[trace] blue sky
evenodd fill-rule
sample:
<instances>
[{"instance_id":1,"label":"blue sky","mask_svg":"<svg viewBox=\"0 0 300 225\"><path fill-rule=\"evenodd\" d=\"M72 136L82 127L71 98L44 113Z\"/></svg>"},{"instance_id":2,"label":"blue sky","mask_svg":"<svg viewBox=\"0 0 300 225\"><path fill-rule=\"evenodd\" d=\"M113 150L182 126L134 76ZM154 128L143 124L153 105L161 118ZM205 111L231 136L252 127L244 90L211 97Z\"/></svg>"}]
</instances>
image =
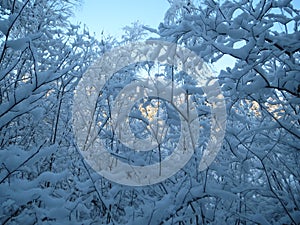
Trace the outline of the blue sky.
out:
<instances>
[{"instance_id":1,"label":"blue sky","mask_svg":"<svg viewBox=\"0 0 300 225\"><path fill-rule=\"evenodd\" d=\"M82 5L76 10L74 20L79 22L80 21L88 26L90 31L95 32L98 37L103 29L105 34L110 34L114 36L120 36L122 33L122 27L129 25L133 22L138 21L145 25L149 25L151 27L157 28L158 24L163 21L164 15L169 6L168 0L84 0Z\"/></svg>"}]
</instances>

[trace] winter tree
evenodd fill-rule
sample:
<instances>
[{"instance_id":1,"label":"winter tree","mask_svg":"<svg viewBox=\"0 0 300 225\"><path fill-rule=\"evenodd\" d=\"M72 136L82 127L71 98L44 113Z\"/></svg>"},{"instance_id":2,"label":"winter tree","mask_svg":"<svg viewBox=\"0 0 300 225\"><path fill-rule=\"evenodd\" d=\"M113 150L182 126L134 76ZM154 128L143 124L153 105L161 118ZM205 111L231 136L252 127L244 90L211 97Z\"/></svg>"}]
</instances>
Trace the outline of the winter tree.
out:
<instances>
[{"instance_id":1,"label":"winter tree","mask_svg":"<svg viewBox=\"0 0 300 225\"><path fill-rule=\"evenodd\" d=\"M225 194L220 196L216 193L197 202L197 210L190 216L181 215L184 222L187 218L200 220L202 224L251 224L255 223L264 224L298 224L300 216L299 199L299 103L300 99L299 54L300 47L299 16L299 9L295 8L291 1L218 1L208 0L199 2L193 1L172 1L171 6L166 14L164 23L160 24L158 32L164 39L184 45L196 52L208 62L215 63L223 57L235 62L234 66L221 71L218 76L224 92L227 98L227 130L223 150L215 162L207 169L203 186L203 192L215 189Z\"/></svg>"},{"instance_id":2,"label":"winter tree","mask_svg":"<svg viewBox=\"0 0 300 225\"><path fill-rule=\"evenodd\" d=\"M111 38L96 41L87 29L70 23L69 19L76 1L41 0L37 1L25 0L21 1L9 0L0 2L0 164L0 220L2 224L216 224L296 224L300 223L299 125L300 80L299 73L299 57L300 41L299 24L300 12L289 0L259 1L169 0L170 6L157 30L146 28L160 36L160 40L172 42L190 49L210 64L228 60L234 62L234 66L215 73L221 84L227 107L227 127L223 146L214 162L204 171L197 171L201 148L185 166L173 176L158 184L141 187L124 186L110 181L96 173L80 155L73 135L71 110L74 96L74 89L82 76L93 61L116 44ZM137 73L147 76L151 74L178 82L187 90L194 82L185 74L168 65L159 65L160 70L151 62L144 62L121 69L105 85L97 101L97 114L95 123L99 124L99 134L111 154L131 164L151 164L172 152L180 133L179 117L168 103L157 99L142 99L133 106L129 117L131 129L142 139L149 134L149 120L162 119L170 128L166 144L159 149L146 154L131 151L120 144L110 123L112 103L121 89L137 78ZM198 109L201 127L201 143L205 146L210 125L210 111L204 95L194 95L193 99ZM138 23L126 27L121 46L144 37L145 32Z\"/></svg>"},{"instance_id":3,"label":"winter tree","mask_svg":"<svg viewBox=\"0 0 300 225\"><path fill-rule=\"evenodd\" d=\"M36 1L25 0L23 1L9 0L0 2L0 72L0 186L0 218L1 224L14 224L27 223L48 224L58 223L80 217L83 210L79 210L83 201L74 196L81 191L73 185L80 173L80 160L75 148L70 148L73 144L71 132L71 119L70 106L74 87L87 67L105 48L109 48L108 44L98 42L89 34L88 30L77 25L72 25L69 21L73 7L79 2L73 1L42 0ZM97 215L97 206L90 210ZM82 188L84 194L88 189ZM91 198L88 203L93 205Z\"/></svg>"}]
</instances>

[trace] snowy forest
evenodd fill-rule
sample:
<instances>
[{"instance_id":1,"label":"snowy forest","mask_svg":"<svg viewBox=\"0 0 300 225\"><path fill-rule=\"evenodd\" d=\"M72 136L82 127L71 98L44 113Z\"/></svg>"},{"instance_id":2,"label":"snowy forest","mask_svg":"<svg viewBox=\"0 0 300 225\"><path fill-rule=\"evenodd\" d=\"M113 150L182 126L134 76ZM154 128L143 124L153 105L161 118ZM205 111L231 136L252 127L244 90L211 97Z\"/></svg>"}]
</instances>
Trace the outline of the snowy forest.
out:
<instances>
[{"instance_id":1,"label":"snowy forest","mask_svg":"<svg viewBox=\"0 0 300 225\"><path fill-rule=\"evenodd\" d=\"M156 28L137 23L126 26L121 40L103 33L100 39L90 32L87 26L70 22L76 7L80 7L81 2L77 0L0 0L0 224L147 224L151 225L166 224L239 224L243 225L258 224L300 224L300 10L289 0L168 0L169 8ZM95 61L114 48L125 46L129 43L151 39L174 43L192 51L210 66L221 87L226 105L226 129L221 148L213 162L203 171L197 170L202 149L207 143L210 128L211 114L205 95L197 94L193 96L199 118L201 142L199 149L186 165L167 179L152 185L136 186L123 185L105 178L91 167L82 156L74 135L72 110L75 90L84 74ZM165 120L170 128L160 149L145 153L134 152L120 144L110 123L111 104L124 86L136 79L137 73L150 73L156 69L152 62L144 62L120 69L104 87L97 101L97 115L95 121L99 126L99 135L109 153L130 164L143 165L159 162L175 148L180 134L179 116L166 100L144 99L133 105L130 122L130 127L140 140L149 135L147 123L157 118ZM184 73L169 65L159 65L163 68L154 74L165 79L175 79L184 89L194 83ZM213 65L225 58L234 63L219 71Z\"/></svg>"}]
</instances>

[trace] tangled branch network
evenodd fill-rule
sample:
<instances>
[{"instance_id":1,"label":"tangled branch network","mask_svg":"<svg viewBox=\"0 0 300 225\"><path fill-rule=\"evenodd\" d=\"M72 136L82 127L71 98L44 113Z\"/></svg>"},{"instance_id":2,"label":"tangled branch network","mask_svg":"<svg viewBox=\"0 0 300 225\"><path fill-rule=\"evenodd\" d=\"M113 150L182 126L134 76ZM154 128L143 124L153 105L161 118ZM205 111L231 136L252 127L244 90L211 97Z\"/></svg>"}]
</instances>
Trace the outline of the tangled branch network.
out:
<instances>
[{"instance_id":1,"label":"tangled branch network","mask_svg":"<svg viewBox=\"0 0 300 225\"><path fill-rule=\"evenodd\" d=\"M99 127L95 121L97 100L102 92L105 85L114 74L124 68L135 63L146 62L153 62L173 66L189 75L196 83L193 87L203 90L211 111L210 134L207 144L198 166L198 171L203 171L213 162L221 147L225 132L226 120L226 111L224 98L217 80L213 78L209 67L194 53L188 49L172 43L157 41L148 41L130 44L116 48L105 54L92 66L86 72L76 88L73 109L73 125L75 137L81 153L90 166L102 176L110 180L124 185L137 186L151 185L162 181L172 176L187 164L193 155L198 143L200 125L195 103L189 96L184 88L172 79L152 79L148 77L137 79L126 85L117 95L111 107L109 122L119 142L131 149L137 151L149 151L159 146L166 136L165 122L160 120L149 122L150 134L145 138L138 137L133 133L129 123L129 114L136 102L143 98L157 98L169 102L180 116L180 135L176 147L171 154L160 161L149 165L131 165L117 158L107 150L103 141L99 136Z\"/></svg>"}]
</instances>

